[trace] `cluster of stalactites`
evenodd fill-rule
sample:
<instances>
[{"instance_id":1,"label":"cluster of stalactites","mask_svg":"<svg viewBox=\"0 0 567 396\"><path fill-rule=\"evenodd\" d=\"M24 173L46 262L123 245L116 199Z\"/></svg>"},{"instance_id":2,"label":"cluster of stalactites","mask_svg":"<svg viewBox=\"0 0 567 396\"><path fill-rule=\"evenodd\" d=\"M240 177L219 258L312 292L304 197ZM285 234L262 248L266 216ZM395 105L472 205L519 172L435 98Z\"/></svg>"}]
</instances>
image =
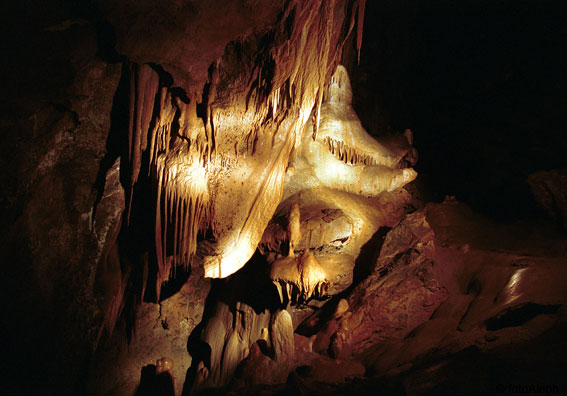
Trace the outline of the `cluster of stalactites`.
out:
<instances>
[{"instance_id":1,"label":"cluster of stalactites","mask_svg":"<svg viewBox=\"0 0 567 396\"><path fill-rule=\"evenodd\" d=\"M184 265L187 269L190 264L190 259L196 250L198 231L208 218L210 200L207 182L207 170L199 150L192 151L184 141L178 141L168 155L162 154L158 156L156 171L158 180L156 214L156 252L160 275L162 281L167 279L171 265ZM172 241L168 246L168 231L171 232Z\"/></svg>"},{"instance_id":2,"label":"cluster of stalactites","mask_svg":"<svg viewBox=\"0 0 567 396\"><path fill-rule=\"evenodd\" d=\"M208 185L211 150L211 140L205 131L202 120L196 117L195 103L187 104L178 99L176 105L172 104L171 96L163 89L160 100L160 110L152 134L150 156L157 180L157 193L155 227L156 253L158 268L157 291L161 283L169 278L171 270L181 265L189 269L192 256L196 253L198 231L206 227L209 221L211 202ZM171 137L171 129L176 113L179 126L176 136Z\"/></svg>"},{"instance_id":3,"label":"cluster of stalactites","mask_svg":"<svg viewBox=\"0 0 567 396\"><path fill-rule=\"evenodd\" d=\"M265 180L257 191L247 218L239 229L236 240L223 241L222 229L215 237L219 241L215 252L204 263L207 276L224 277L241 268L253 253L262 234L260 227L270 216L266 215L281 195L283 175L292 147L300 144L302 131L313 111L315 118L314 139L318 130L324 89L345 42L355 23L355 10L358 9L358 24L362 24L365 0L354 0L351 4L353 11L347 35L337 35L334 25L327 22L335 19L336 0L327 1L320 4L295 0L288 3L282 13L280 23L274 26L273 45L260 52L251 70L243 64L244 76L250 83L245 112L235 122L243 131L236 144L230 140L231 133L223 133L237 113L229 106L241 100L237 95L228 101L214 100L222 79L232 77L222 73L223 59L216 60L210 80L205 122L196 116L195 102L185 103L172 97L171 91L164 87L160 91L160 80L157 72L148 65L132 65L130 105L129 154L132 169L127 216L129 220L133 188L140 172L142 153L149 147L150 170L157 185L157 197L155 231L156 253L159 270L158 284L169 277L172 266L179 264L187 266L196 248L198 231L210 226L214 228L210 187L219 188L210 164L215 163L216 171L223 166L222 159L212 155L212 150L226 150L227 142L237 149L237 157L240 152L240 141L248 142L248 153L255 155L256 146L264 149L259 154L269 157L266 174L257 171ZM270 139L272 144L283 142L272 154L268 148ZM356 46L360 51L361 26ZM214 132L217 120L221 133ZM247 106L251 99L257 106ZM218 95L226 95L228 91L222 91ZM216 264L218 271L211 270ZM216 141L216 136L224 138Z\"/></svg>"},{"instance_id":4,"label":"cluster of stalactites","mask_svg":"<svg viewBox=\"0 0 567 396\"><path fill-rule=\"evenodd\" d=\"M160 92L159 107L160 105L151 135L150 152L150 163L155 166L157 163L159 153L167 155L169 151L170 144L171 130L175 115L177 110L172 101L169 93L167 87L162 87Z\"/></svg>"},{"instance_id":5,"label":"cluster of stalactites","mask_svg":"<svg viewBox=\"0 0 567 396\"><path fill-rule=\"evenodd\" d=\"M295 304L299 302L305 302L313 297L319 298L325 295L330 285L325 271L319 264L311 252L308 251L302 255L297 257L290 256L281 258L272 263L270 274L272 281L278 292L281 304L288 303Z\"/></svg>"},{"instance_id":6,"label":"cluster of stalactites","mask_svg":"<svg viewBox=\"0 0 567 396\"><path fill-rule=\"evenodd\" d=\"M279 21L270 35L271 45L262 49L253 63L243 65L242 69L245 73L239 81L250 81L243 91L247 94L229 99L225 91L217 92L217 100L210 100L211 118L215 127L215 148L218 152L217 165L230 150L237 151L233 160L246 153L242 158L265 158L263 167L256 167L248 178L254 182L247 185L247 193L254 198L240 203L243 208L231 213L234 228L227 232L224 218L217 211L214 221L217 230L225 230L216 235L215 253L204 258L205 276L217 278L228 276L242 268L255 251L269 220L282 196L285 171L292 149L299 146L302 140L302 131L313 113L314 117L312 136L316 137L324 90L339 58L346 36L339 35L331 22L336 19L337 0L321 2L309 2L295 0L287 2ZM226 63L224 57L218 64L220 79L218 86L226 87L224 68L233 62ZM354 27L355 19L353 15L349 32ZM238 187L234 187L239 194L242 190ZM240 165L237 159L233 164ZM246 211L242 209L250 204Z\"/></svg>"},{"instance_id":7,"label":"cluster of stalactites","mask_svg":"<svg viewBox=\"0 0 567 396\"><path fill-rule=\"evenodd\" d=\"M130 68L129 116L128 137L128 157L131 173L128 188L129 197L128 201L126 221L129 222L132 204L133 192L133 188L138 179L141 166L142 154L147 148L148 136L148 132L152 118L156 95L159 85L159 77L155 71L148 65L140 65L132 64Z\"/></svg>"},{"instance_id":8,"label":"cluster of stalactites","mask_svg":"<svg viewBox=\"0 0 567 396\"><path fill-rule=\"evenodd\" d=\"M347 164L358 165L378 165L377 161L371 156L360 153L354 148L349 146L342 141L333 139L329 136L325 137L325 142L330 152L334 155L340 160Z\"/></svg>"},{"instance_id":9,"label":"cluster of stalactites","mask_svg":"<svg viewBox=\"0 0 567 396\"><path fill-rule=\"evenodd\" d=\"M154 174L157 181L155 223L155 245L158 268L157 289L159 294L161 283L169 278L171 270L180 264L188 268L197 246L197 235L200 229L208 223L210 208L210 198L208 184L208 170L211 159L212 141L211 133L207 133L202 119L197 117L195 101L186 102L172 96L170 90L164 86L160 87L159 75L148 65L132 65L130 71L130 85L129 138L128 153L131 172L129 183L129 199L126 219L129 224L133 188L139 177L143 152L149 149L150 172Z\"/></svg>"}]
</instances>

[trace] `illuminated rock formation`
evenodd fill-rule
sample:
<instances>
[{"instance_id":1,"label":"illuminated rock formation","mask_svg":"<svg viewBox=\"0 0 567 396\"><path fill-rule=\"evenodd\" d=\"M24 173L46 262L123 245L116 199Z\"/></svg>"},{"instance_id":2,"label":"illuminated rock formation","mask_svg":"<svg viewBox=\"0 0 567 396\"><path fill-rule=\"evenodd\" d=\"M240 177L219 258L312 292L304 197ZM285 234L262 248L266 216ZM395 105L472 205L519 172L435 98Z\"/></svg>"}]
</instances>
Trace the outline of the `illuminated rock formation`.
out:
<instances>
[{"instance_id":1,"label":"illuminated rock formation","mask_svg":"<svg viewBox=\"0 0 567 396\"><path fill-rule=\"evenodd\" d=\"M354 258L358 257L361 248L381 226L397 224L403 214L403 208L409 198L407 193L402 187L414 179L416 174L413 169L403 168L405 155L415 153L411 146L412 134L407 132L401 137L405 144L387 147L379 143L365 131L351 106L352 93L347 73L343 66L338 66L326 90L320 113L320 126L316 135L309 124L305 129L301 144L291 161L284 189L284 198L265 231L259 246L261 251L269 256L274 255L270 276L276 287L282 303L304 301L312 296L321 297L329 290L334 294L349 286L353 278ZM293 249L313 250L315 255L306 254L300 259L293 258ZM294 246L287 257L278 257L286 254L285 245ZM304 269L313 268L308 277ZM306 281L312 278L311 285L306 287ZM297 240L292 242L292 235L298 235Z\"/></svg>"},{"instance_id":2,"label":"illuminated rock formation","mask_svg":"<svg viewBox=\"0 0 567 396\"><path fill-rule=\"evenodd\" d=\"M276 370L272 361L264 356L246 357L248 351L256 351L255 342L264 338L262 330L271 321L269 344L276 361L291 359L279 356L292 354L283 351L290 342L286 340L293 331L292 318L288 312L280 309L293 306L299 311L312 299L322 299L330 290L335 294L346 289L352 283L355 260L361 249L381 226L393 226L402 218L404 205L408 202L408 194L402 187L416 176L414 170L401 168L403 158L410 150L409 142L404 146L393 149L382 146L365 132L350 105L351 91L344 68L339 66L327 89L320 113L320 129L314 141L314 125L308 122L294 151L285 179L281 179L283 200L265 229L259 246L269 264L269 271L264 275L248 266L230 278L223 298L219 297L210 316L205 315L201 339L211 346L211 367L209 379L203 383L204 387L223 385L230 381L241 361L244 366ZM277 301L264 301L265 307L253 309L245 295L227 294L230 288L256 284L257 292L262 293L263 283L257 283L265 275L275 287ZM323 157L334 163L338 171L329 172L328 178L318 172L318 160ZM348 148L340 146L335 153L327 143L331 137L338 142L348 141ZM268 304L278 307L275 316L267 311ZM269 383L276 378L273 374L262 381ZM350 186L373 185L365 189ZM342 300L341 314L346 302Z\"/></svg>"},{"instance_id":3,"label":"illuminated rock formation","mask_svg":"<svg viewBox=\"0 0 567 396\"><path fill-rule=\"evenodd\" d=\"M312 140L309 133L305 134L301 151L316 176L324 186L366 196L376 196L381 192L395 190L414 180L416 176L416 172L410 168L398 169L398 165L409 150L411 143L409 138L407 144L407 148L394 150L380 144L365 131L351 106L352 98L352 92L348 75L344 67L339 66L335 72L326 90L321 110L321 118L319 129Z\"/></svg>"},{"instance_id":4,"label":"illuminated rock formation","mask_svg":"<svg viewBox=\"0 0 567 396\"><path fill-rule=\"evenodd\" d=\"M253 254L265 228L282 196L285 172L290 154L300 143L303 130L312 113L319 115L325 86L334 69L344 40L335 24L320 23L330 19L345 4L333 1L320 4L293 1L286 5L280 20L269 32L271 45L266 48L259 46L259 37L251 36L236 40L227 46L224 56L215 61L210 70L207 95L199 105L205 107L204 113L197 116L196 97L181 98L172 94L172 90L161 88L158 108L154 111L152 97L157 89L156 73L147 66L140 66L131 75L130 129L131 133L130 155L132 166L131 185L136 183L140 167L140 159L149 139L149 155L156 184L157 199L155 224L156 254L159 269L157 290L159 295L160 283L168 279L173 266L183 265L187 268L196 252L198 234L212 233L211 241L202 256L206 277L226 277L241 268ZM252 57L233 56L244 48L255 53ZM152 131L147 131L152 112L157 114ZM340 26L343 22L340 18L335 22Z\"/></svg>"},{"instance_id":5,"label":"illuminated rock formation","mask_svg":"<svg viewBox=\"0 0 567 396\"><path fill-rule=\"evenodd\" d=\"M157 360L156 365L156 375L158 375L164 373L169 373L169 374L173 379L173 371L174 365L173 361L169 358L165 357L162 358Z\"/></svg>"},{"instance_id":6,"label":"illuminated rock formation","mask_svg":"<svg viewBox=\"0 0 567 396\"><path fill-rule=\"evenodd\" d=\"M312 254L309 251L297 257L286 257L278 259L271 264L270 277L277 289L281 303L287 302L296 303L300 301L306 301L312 297L321 297L325 295L329 287L329 281L325 271L319 264Z\"/></svg>"}]
</instances>

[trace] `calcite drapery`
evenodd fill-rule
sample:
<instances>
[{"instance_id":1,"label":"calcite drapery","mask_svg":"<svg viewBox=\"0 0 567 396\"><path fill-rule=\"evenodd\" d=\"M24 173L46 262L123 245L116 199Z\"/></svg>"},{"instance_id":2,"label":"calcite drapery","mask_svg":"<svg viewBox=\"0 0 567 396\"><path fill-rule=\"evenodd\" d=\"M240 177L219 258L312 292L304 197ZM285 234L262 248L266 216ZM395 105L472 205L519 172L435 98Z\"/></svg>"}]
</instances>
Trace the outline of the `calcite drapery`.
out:
<instances>
[{"instance_id":1,"label":"calcite drapery","mask_svg":"<svg viewBox=\"0 0 567 396\"><path fill-rule=\"evenodd\" d=\"M273 254L270 276L276 287L282 303L290 301L307 300L313 296L320 297L330 289L335 293L342 290L352 282L354 258L358 257L361 248L381 226L394 225L401 217L409 195L402 187L416 177L416 172L410 168L405 168L404 158L408 155L414 156L410 131L399 137L403 144L391 145L381 144L365 131L352 107L352 91L346 69L339 64L326 89L321 109L319 130L315 137L311 132L311 128L307 126L295 156L288 169L288 176L284 189L284 200L279 206L275 216L266 229L259 247L264 254ZM299 258L293 256L293 248L308 251ZM288 257L277 257L286 254L286 242L289 246ZM332 289L331 276L338 287ZM305 283L313 283L315 288L305 287ZM310 255L309 250L315 251L315 256ZM287 230L284 225L287 217Z\"/></svg>"},{"instance_id":2,"label":"calcite drapery","mask_svg":"<svg viewBox=\"0 0 567 396\"><path fill-rule=\"evenodd\" d=\"M389 148L373 139L364 129L351 106L352 100L352 90L346 69L342 66L338 66L325 93L324 100L321 107L321 120L316 138L312 140L304 137L301 151L315 175L322 185L332 188L367 196L375 196L384 191L393 191L414 180L417 175L412 168L399 168L403 158L408 152L411 144L408 139L405 149L395 148Z\"/></svg>"},{"instance_id":3,"label":"calcite drapery","mask_svg":"<svg viewBox=\"0 0 567 396\"><path fill-rule=\"evenodd\" d=\"M157 79L157 72L148 65L136 66L131 81L130 123L131 195L139 173L141 159L149 141L150 171L154 179L157 200L155 222L156 257L158 265L157 291L176 265L188 267L197 250L198 235L206 236L200 255L207 277L226 277L241 268L252 255L282 196L285 172L291 152L300 144L303 129L313 114L316 133L325 86L336 66L346 38L355 25L355 13L346 9L358 10L359 20L364 7L361 1L328 0L321 2L306 2L294 0L287 3L283 9L278 23L265 31L253 33L235 40L226 47L224 56L214 62L209 70L209 80L200 104L197 95L183 96ZM351 19L342 26L347 14ZM159 99L154 99L159 89Z\"/></svg>"}]
</instances>

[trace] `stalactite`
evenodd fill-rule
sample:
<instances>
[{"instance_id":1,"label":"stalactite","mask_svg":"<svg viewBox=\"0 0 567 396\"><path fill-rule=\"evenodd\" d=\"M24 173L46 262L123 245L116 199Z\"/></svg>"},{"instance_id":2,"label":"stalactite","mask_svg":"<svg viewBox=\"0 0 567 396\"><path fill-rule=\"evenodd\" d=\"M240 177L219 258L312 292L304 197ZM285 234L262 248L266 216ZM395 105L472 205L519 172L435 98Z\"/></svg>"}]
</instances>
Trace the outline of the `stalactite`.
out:
<instances>
[{"instance_id":1,"label":"stalactite","mask_svg":"<svg viewBox=\"0 0 567 396\"><path fill-rule=\"evenodd\" d=\"M343 142L332 138L327 136L324 141L329 151L336 157L342 161L347 164L356 165L380 165L376 159L370 155L365 154L360 152L355 148L349 146Z\"/></svg>"},{"instance_id":2,"label":"stalactite","mask_svg":"<svg viewBox=\"0 0 567 396\"><path fill-rule=\"evenodd\" d=\"M175 106L171 105L171 95L162 90L160 104L160 112L157 117L151 138L150 156L157 180L155 230L156 253L158 266L157 289L159 294L160 284L168 279L171 273L178 265L182 265L187 269L196 250L198 231L207 224L209 213L209 194L207 170L209 166L210 146L202 120L196 116L195 103L186 104L178 99ZM170 137L176 112L179 125L178 136Z\"/></svg>"},{"instance_id":3,"label":"stalactite","mask_svg":"<svg viewBox=\"0 0 567 396\"><path fill-rule=\"evenodd\" d=\"M308 251L298 257L290 256L278 259L271 265L270 277L277 290L281 303L293 303L304 302L313 297L321 297L325 295L328 289L330 284L325 271L319 264L310 251Z\"/></svg>"},{"instance_id":4,"label":"stalactite","mask_svg":"<svg viewBox=\"0 0 567 396\"><path fill-rule=\"evenodd\" d=\"M360 63L360 54L362 43L363 32L364 14L365 10L366 0L359 0L358 9L357 32L356 42L357 52L357 59L359 65Z\"/></svg>"},{"instance_id":5,"label":"stalactite","mask_svg":"<svg viewBox=\"0 0 567 396\"><path fill-rule=\"evenodd\" d=\"M138 66L134 64L131 66L130 83L130 100L128 142L129 151L128 154L130 166L130 178L128 188L128 195L129 197L127 210L126 223L129 224L132 204L134 186L138 179L141 166L142 151L146 149L148 132L153 112L155 98L159 84L159 78L149 65L142 65Z\"/></svg>"},{"instance_id":6,"label":"stalactite","mask_svg":"<svg viewBox=\"0 0 567 396\"><path fill-rule=\"evenodd\" d=\"M129 186L128 219L130 214L133 188L140 173L142 153L149 149L150 174L155 180L156 195L155 218L155 250L158 268L158 284L166 280L177 265L189 266L197 246L197 234L211 228L216 242L213 254L204 258L205 276L220 277L227 276L242 267L253 253L269 220L282 196L285 171L291 151L300 143L303 130L311 115L315 114L315 137L319 126L319 118L326 85L338 61L344 40L329 21L333 19L338 0L327 0L317 3L292 0L284 8L280 22L267 33L269 40L267 45L254 36L241 39L257 46L255 59L238 60L251 63L237 66L242 75L236 78L233 72L225 72L234 69L234 60L218 59L211 65L206 95L202 98L205 109L204 118L197 117L195 98L181 100L163 86L158 94L159 80L157 75L148 65L132 66L131 80L129 142L129 158L131 166L131 181ZM232 211L214 204L217 192L234 188L232 195L239 198L239 206ZM248 88L227 96L227 84L234 84L234 80L246 82ZM251 170L244 180L232 180L230 167ZM348 160L355 161L353 154L342 154ZM244 97L247 107L241 111ZM156 92L159 97L154 111ZM352 12L351 29L355 18ZM254 161L264 164L259 168Z\"/></svg>"},{"instance_id":7,"label":"stalactite","mask_svg":"<svg viewBox=\"0 0 567 396\"><path fill-rule=\"evenodd\" d=\"M327 0L316 4L297 1L289 2L282 14L281 23L271 34L272 46L261 48L258 55L249 66L244 65L241 69L251 71L242 80L247 81L246 108L243 114L239 113L238 99L231 105L230 100L217 101L220 105L211 104L210 123L215 125L214 138L219 147L223 145L234 153L232 165L238 167L243 151L258 158L265 157L265 167L256 169L245 180L246 188L247 199L240 218L229 213L232 230L228 231L224 223L228 220L221 215L211 223L215 228L216 254L206 257L204 263L206 276L217 277L227 276L242 267L253 253L265 227L283 192L283 181L290 154L295 146L299 145L304 126L312 115L316 115L321 107L326 85L338 61L344 40L338 37L333 25L327 22L334 19L334 11L337 6L337 0ZM239 114L241 127L229 122L236 119L235 114ZM240 137L233 140L226 136L236 136L240 132ZM313 133L317 133L317 125L315 121ZM222 58L218 66L222 70L223 62ZM223 136L217 133L224 130Z\"/></svg>"}]
</instances>

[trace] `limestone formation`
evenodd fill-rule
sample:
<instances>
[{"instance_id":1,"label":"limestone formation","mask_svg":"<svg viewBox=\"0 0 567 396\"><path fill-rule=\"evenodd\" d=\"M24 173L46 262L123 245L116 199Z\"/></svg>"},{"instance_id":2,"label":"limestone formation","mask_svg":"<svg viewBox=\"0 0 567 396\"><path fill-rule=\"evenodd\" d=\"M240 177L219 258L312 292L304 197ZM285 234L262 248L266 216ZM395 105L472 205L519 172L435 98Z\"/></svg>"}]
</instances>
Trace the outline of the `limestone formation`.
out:
<instances>
[{"instance_id":1,"label":"limestone formation","mask_svg":"<svg viewBox=\"0 0 567 396\"><path fill-rule=\"evenodd\" d=\"M16 382L2 385L3 394L114 395L281 394L401 394L492 393L492 387L473 379L484 358L491 380L507 369L512 373L508 393L518 382L551 383L565 364L566 237L554 233L567 225L567 180L559 153L563 140L555 108L547 104L564 82L552 74L532 83L539 101L526 101L526 110L545 110L547 128L531 120L520 127L531 131L529 151L510 152L502 144L521 149L521 138L507 121L486 127L471 104L429 101L436 80L411 81L410 74L410 59L435 40L411 40L410 19L432 26L428 2L376 1L367 5L391 10L369 16L365 33L378 26L385 35L371 37L371 41L388 44L360 58L366 0L121 0L45 1L38 7L32 2L11 1L3 12L3 98L0 114L2 175L0 251L4 254L6 355L12 357L3 374ZM515 211L506 198L521 191L503 191L532 172L527 181L537 202L556 224L503 225L487 220L458 201L497 203L495 211ZM481 82L473 95L516 87L532 64L518 69L508 62L500 72ZM415 144L425 149L424 180L415 184L417 155L412 131L391 132L411 120L416 131ZM414 194L424 183L423 195L448 194L444 203L417 206ZM456 166L464 160L478 172L491 163L479 187ZM489 113L509 115L513 102L495 96ZM461 371L474 389L446 385L444 378ZM546 357L518 373L510 362L522 364L538 354ZM472 114L463 133L456 117ZM532 22L546 13L543 6L526 18ZM450 152L447 161L437 168L431 163ZM453 140L463 152L440 147ZM518 13L499 6L499 16ZM506 172L519 164L521 177ZM426 109L414 108L420 102L433 104ZM498 195L486 186L504 187ZM474 78L458 88L476 85Z\"/></svg>"},{"instance_id":2,"label":"limestone formation","mask_svg":"<svg viewBox=\"0 0 567 396\"><path fill-rule=\"evenodd\" d=\"M294 330L292 320L290 315L285 309L275 314L272 318L270 330L271 343L274 354L274 358L276 362L283 362L291 360L294 358L294 339L293 334Z\"/></svg>"},{"instance_id":3,"label":"limestone formation","mask_svg":"<svg viewBox=\"0 0 567 396\"><path fill-rule=\"evenodd\" d=\"M169 358L165 357L158 359L156 363L156 375L162 374L167 372L173 379L173 371L174 365L173 361Z\"/></svg>"},{"instance_id":4,"label":"limestone formation","mask_svg":"<svg viewBox=\"0 0 567 396\"><path fill-rule=\"evenodd\" d=\"M178 265L189 268L198 248L198 238L208 236L210 244L199 255L207 277L224 278L240 269L251 257L282 196L285 172L292 150L297 150L306 124L313 113L317 121L312 126L317 132L325 86L335 68L345 38L334 25L320 22L334 15L335 10L344 6L343 2L330 1L318 5L310 2L290 1L283 9L281 19L269 31L271 43L269 48L258 48L259 38L252 36L240 38L229 44L224 55L211 64L207 95L200 104L194 95L182 97L162 85L154 107L154 98L158 89L157 72L147 65L134 66L130 75L130 129L129 157L132 164L130 196L137 181L144 151L148 149L151 175L155 182L155 246L158 271L156 288L159 296L160 286ZM253 59L232 56L238 47L257 51ZM273 68L259 66L268 61L276 64ZM204 113L197 115L197 102ZM233 87L230 95L226 89L227 85ZM137 197L130 197L129 207Z\"/></svg>"},{"instance_id":5,"label":"limestone formation","mask_svg":"<svg viewBox=\"0 0 567 396\"><path fill-rule=\"evenodd\" d=\"M306 301L313 297L323 297L330 286L325 271L319 264L311 252L307 252L297 257L284 257L277 260L272 263L270 273L270 277L277 289L281 303L287 302L296 303L300 301Z\"/></svg>"},{"instance_id":6,"label":"limestone formation","mask_svg":"<svg viewBox=\"0 0 567 396\"><path fill-rule=\"evenodd\" d=\"M412 168L397 169L408 150L393 150L379 143L365 131L351 106L352 98L352 91L347 71L340 65L336 70L326 90L321 110L321 119L318 131L313 140L309 134L305 133L302 152L319 181L325 186L367 196L376 196L383 191L393 191L414 180L417 174Z\"/></svg>"},{"instance_id":7,"label":"limestone formation","mask_svg":"<svg viewBox=\"0 0 567 396\"><path fill-rule=\"evenodd\" d=\"M288 255L290 257L294 257L295 253L295 248L301 238L300 219L300 211L298 203L293 203L291 207L288 222L288 238L289 242Z\"/></svg>"}]
</instances>

